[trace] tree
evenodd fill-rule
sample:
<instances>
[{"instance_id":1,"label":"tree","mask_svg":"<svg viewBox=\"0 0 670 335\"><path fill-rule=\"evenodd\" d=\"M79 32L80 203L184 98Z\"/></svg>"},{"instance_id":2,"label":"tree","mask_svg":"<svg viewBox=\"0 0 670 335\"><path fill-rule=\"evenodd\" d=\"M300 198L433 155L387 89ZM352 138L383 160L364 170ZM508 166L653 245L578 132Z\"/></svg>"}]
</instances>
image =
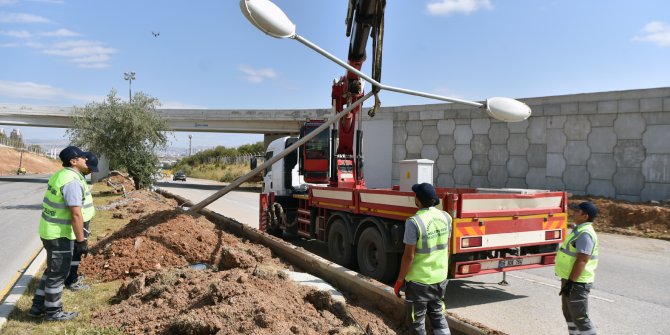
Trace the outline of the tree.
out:
<instances>
[{"instance_id":1,"label":"tree","mask_svg":"<svg viewBox=\"0 0 670 335\"><path fill-rule=\"evenodd\" d=\"M110 162L110 169L126 169L133 180L137 190L151 185L153 176L159 167L159 161L155 151L163 149L168 145L169 128L166 121L161 118L155 109L161 103L154 98L139 92L134 95L131 102L125 102L116 96L116 90L111 90L104 102L92 102L81 108L75 107L72 115L74 123L74 127L68 130L67 134L74 145L82 146L100 156L105 156Z\"/></svg>"}]
</instances>

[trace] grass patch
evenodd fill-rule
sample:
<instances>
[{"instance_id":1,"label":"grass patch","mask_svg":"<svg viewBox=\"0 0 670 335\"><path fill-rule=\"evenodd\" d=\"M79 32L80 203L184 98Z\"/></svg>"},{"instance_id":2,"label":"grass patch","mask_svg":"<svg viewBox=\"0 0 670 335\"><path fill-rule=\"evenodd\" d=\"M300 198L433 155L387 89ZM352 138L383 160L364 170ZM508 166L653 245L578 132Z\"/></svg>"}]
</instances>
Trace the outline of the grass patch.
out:
<instances>
[{"instance_id":1,"label":"grass patch","mask_svg":"<svg viewBox=\"0 0 670 335\"><path fill-rule=\"evenodd\" d=\"M188 177L213 180L224 182L231 182L251 171L248 164L235 164L229 165L207 164L202 164L184 170ZM260 182L260 175L251 179L251 182Z\"/></svg>"},{"instance_id":2,"label":"grass patch","mask_svg":"<svg viewBox=\"0 0 670 335\"><path fill-rule=\"evenodd\" d=\"M92 313L107 308L111 299L116 293L122 282L120 280L109 282L99 282L86 280L91 286L90 290L75 292L65 289L62 297L64 310L80 312L78 317L72 321L62 322L46 322L42 318L36 319L28 317L27 313L32 304L32 299L45 267L43 266L32 280L23 295L17 303L16 307L9 316L7 323L0 333L4 335L43 334L61 334L65 335L82 334L92 334L109 335L124 334L123 329L112 327L104 328L93 326L91 322ZM128 223L128 219L112 219L112 211L97 211L96 215L90 225L91 231L90 246L94 245L100 239L120 229ZM105 205L122 197L121 195L114 195L96 198L95 194L104 191L108 186L101 183L93 184L94 203L96 207Z\"/></svg>"}]
</instances>

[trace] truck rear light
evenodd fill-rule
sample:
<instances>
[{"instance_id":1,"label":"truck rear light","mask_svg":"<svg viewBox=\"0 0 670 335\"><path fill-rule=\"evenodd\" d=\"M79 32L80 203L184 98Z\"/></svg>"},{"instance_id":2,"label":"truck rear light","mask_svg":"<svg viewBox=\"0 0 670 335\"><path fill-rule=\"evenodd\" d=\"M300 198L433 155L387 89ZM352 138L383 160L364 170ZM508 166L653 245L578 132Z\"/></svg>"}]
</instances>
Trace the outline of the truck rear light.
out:
<instances>
[{"instance_id":1,"label":"truck rear light","mask_svg":"<svg viewBox=\"0 0 670 335\"><path fill-rule=\"evenodd\" d=\"M461 247L463 248L478 247L482 246L482 239L481 235L476 237L463 237L461 240Z\"/></svg>"},{"instance_id":2,"label":"truck rear light","mask_svg":"<svg viewBox=\"0 0 670 335\"><path fill-rule=\"evenodd\" d=\"M555 260L556 256L554 255L547 255L542 257L542 264L545 265L555 264Z\"/></svg>"},{"instance_id":3,"label":"truck rear light","mask_svg":"<svg viewBox=\"0 0 670 335\"><path fill-rule=\"evenodd\" d=\"M552 230L550 231L545 231L545 240L556 240L561 238L561 236L562 230Z\"/></svg>"},{"instance_id":4,"label":"truck rear light","mask_svg":"<svg viewBox=\"0 0 670 335\"><path fill-rule=\"evenodd\" d=\"M461 274L470 274L480 272L481 268L481 264L477 263L470 263L468 264L464 264L459 266L459 271L457 271Z\"/></svg>"}]
</instances>

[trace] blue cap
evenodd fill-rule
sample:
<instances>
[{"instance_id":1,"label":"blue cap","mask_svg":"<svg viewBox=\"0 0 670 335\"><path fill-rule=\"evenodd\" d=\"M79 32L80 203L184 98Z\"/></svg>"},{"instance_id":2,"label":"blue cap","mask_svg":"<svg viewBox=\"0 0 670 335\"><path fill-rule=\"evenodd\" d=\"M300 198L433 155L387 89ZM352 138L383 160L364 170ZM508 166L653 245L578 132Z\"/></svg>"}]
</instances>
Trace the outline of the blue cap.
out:
<instances>
[{"instance_id":1,"label":"blue cap","mask_svg":"<svg viewBox=\"0 0 670 335\"><path fill-rule=\"evenodd\" d=\"M59 153L59 157L64 164L68 164L69 167L69 161L72 159L79 157L86 157L86 153L79 148L75 146L68 146Z\"/></svg>"},{"instance_id":2,"label":"blue cap","mask_svg":"<svg viewBox=\"0 0 670 335\"><path fill-rule=\"evenodd\" d=\"M569 205L569 208L574 209L579 209L586 213L589 217L594 218L596 217L598 213L598 209L597 208L593 203L587 201L578 204L574 203Z\"/></svg>"},{"instance_id":3,"label":"blue cap","mask_svg":"<svg viewBox=\"0 0 670 335\"><path fill-rule=\"evenodd\" d=\"M85 156L87 160L86 163L87 167L93 172L99 172L98 167L98 157L90 152L85 152Z\"/></svg>"},{"instance_id":4,"label":"blue cap","mask_svg":"<svg viewBox=\"0 0 670 335\"><path fill-rule=\"evenodd\" d=\"M436 191L432 185L428 183L422 183L420 184L416 184L412 186L412 190L416 195L416 197L420 200L422 204L426 205L427 204L431 204L432 199L432 205L435 206L439 204L440 200L437 195Z\"/></svg>"}]
</instances>

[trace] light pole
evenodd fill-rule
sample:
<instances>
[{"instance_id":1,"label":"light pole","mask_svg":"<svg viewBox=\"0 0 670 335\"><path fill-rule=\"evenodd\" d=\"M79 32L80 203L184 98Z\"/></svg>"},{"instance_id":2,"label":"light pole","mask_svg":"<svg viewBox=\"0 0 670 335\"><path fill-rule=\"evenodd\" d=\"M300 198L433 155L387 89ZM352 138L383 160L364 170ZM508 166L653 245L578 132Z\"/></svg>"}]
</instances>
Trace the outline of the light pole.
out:
<instances>
[{"instance_id":1,"label":"light pole","mask_svg":"<svg viewBox=\"0 0 670 335\"><path fill-rule=\"evenodd\" d=\"M483 109L492 117L498 120L508 122L518 122L527 119L531 114L531 110L526 104L510 98L498 97L488 98L485 103L476 102L459 99L386 85L373 79L297 34L295 26L282 10L269 0L240 0L240 8L244 16L256 27L267 35L277 38L289 38L299 42L351 72L356 74L362 79L372 84L373 89L364 96L359 99L302 138L255 169L231 183L227 186L191 207L187 212L195 213L229 192L242 183L298 148L300 146L328 128L378 91L385 90L411 95L477 107Z\"/></svg>"},{"instance_id":2,"label":"light pole","mask_svg":"<svg viewBox=\"0 0 670 335\"><path fill-rule=\"evenodd\" d=\"M132 72L125 72L124 75L124 80L128 80L129 82L129 102L131 101L132 93L131 94L131 89L132 81L136 79L135 74L136 76L136 73L131 71Z\"/></svg>"},{"instance_id":3,"label":"light pole","mask_svg":"<svg viewBox=\"0 0 670 335\"><path fill-rule=\"evenodd\" d=\"M189 146L188 155L190 158L191 154L191 145L192 135L189 134L188 136L189 140Z\"/></svg>"}]
</instances>

